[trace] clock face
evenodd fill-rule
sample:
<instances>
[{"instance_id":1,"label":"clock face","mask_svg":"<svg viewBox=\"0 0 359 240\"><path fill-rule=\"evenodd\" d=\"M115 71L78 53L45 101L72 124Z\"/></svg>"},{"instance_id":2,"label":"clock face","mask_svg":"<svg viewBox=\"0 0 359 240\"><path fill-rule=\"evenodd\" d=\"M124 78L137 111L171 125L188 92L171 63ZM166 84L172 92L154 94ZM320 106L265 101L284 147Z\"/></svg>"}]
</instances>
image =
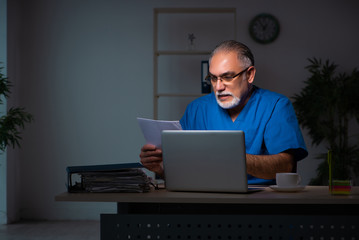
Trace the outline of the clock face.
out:
<instances>
[{"instance_id":1,"label":"clock face","mask_svg":"<svg viewBox=\"0 0 359 240\"><path fill-rule=\"evenodd\" d=\"M260 14L255 17L250 23L249 27L249 31L252 38L256 41L264 44L272 42L278 37L280 29L280 26L278 21L273 15L267 14Z\"/></svg>"}]
</instances>

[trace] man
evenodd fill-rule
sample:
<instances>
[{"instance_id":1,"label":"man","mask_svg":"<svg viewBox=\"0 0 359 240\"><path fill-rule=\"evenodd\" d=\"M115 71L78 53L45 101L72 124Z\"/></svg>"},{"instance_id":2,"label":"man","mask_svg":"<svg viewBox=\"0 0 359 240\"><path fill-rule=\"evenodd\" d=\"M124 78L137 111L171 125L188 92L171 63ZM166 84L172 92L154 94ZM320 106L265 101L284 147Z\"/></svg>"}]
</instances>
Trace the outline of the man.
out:
<instances>
[{"instance_id":1,"label":"man","mask_svg":"<svg viewBox=\"0 0 359 240\"><path fill-rule=\"evenodd\" d=\"M297 120L294 110L288 98L282 95L256 87L253 83L256 72L253 55L248 47L241 43L232 40L223 42L215 48L210 57L210 63L208 79L212 83L213 93L195 100L189 104L180 122L184 130L243 130L245 134L248 184L273 184L276 172L295 172L297 162L307 156L307 151ZM140 156L143 166L163 177L162 151L151 145L147 144L142 147Z\"/></svg>"}]
</instances>

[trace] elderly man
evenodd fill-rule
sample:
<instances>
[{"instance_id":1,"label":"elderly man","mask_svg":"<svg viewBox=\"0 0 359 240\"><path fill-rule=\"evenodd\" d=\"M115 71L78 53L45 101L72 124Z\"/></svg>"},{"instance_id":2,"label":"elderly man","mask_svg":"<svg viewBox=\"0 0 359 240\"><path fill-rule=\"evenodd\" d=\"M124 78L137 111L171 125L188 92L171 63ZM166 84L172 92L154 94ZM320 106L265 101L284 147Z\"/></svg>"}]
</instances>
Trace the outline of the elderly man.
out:
<instances>
[{"instance_id":1,"label":"elderly man","mask_svg":"<svg viewBox=\"0 0 359 240\"><path fill-rule=\"evenodd\" d=\"M209 75L207 79L211 81L213 92L197 99L189 104L180 122L184 130L241 130L245 132L248 184L273 184L276 172L294 172L298 161L306 157L308 153L300 130L294 110L289 99L283 95L259 88L253 84L256 72L253 55L249 48L241 43L231 40L222 43L214 49L210 57ZM142 147L140 156L143 166L163 177L162 151L154 146L147 144Z\"/></svg>"}]
</instances>

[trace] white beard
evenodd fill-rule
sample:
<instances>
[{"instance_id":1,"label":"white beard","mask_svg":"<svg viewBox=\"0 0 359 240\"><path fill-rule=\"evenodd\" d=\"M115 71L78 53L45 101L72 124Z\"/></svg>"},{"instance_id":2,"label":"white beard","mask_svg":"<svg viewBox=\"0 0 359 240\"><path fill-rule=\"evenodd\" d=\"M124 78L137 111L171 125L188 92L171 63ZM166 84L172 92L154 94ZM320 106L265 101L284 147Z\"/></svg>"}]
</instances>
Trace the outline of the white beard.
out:
<instances>
[{"instance_id":1,"label":"white beard","mask_svg":"<svg viewBox=\"0 0 359 240\"><path fill-rule=\"evenodd\" d=\"M230 109L235 107L239 105L241 100L241 99L235 96L230 92L222 92L220 93L216 92L216 98L218 105L224 109ZM233 98L231 102L227 102L225 103L220 101L218 97L221 95L229 95Z\"/></svg>"}]
</instances>

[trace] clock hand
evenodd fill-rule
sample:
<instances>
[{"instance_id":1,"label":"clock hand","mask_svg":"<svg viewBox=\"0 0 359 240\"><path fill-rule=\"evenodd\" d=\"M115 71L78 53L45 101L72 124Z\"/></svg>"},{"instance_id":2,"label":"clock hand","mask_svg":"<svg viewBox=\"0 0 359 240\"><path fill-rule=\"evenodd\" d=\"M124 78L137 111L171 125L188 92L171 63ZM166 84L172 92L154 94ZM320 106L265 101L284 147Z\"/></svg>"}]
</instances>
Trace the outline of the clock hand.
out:
<instances>
[{"instance_id":1,"label":"clock hand","mask_svg":"<svg viewBox=\"0 0 359 240\"><path fill-rule=\"evenodd\" d=\"M260 25L261 25L263 30L265 31L268 25L266 22L262 21L260 21Z\"/></svg>"}]
</instances>

